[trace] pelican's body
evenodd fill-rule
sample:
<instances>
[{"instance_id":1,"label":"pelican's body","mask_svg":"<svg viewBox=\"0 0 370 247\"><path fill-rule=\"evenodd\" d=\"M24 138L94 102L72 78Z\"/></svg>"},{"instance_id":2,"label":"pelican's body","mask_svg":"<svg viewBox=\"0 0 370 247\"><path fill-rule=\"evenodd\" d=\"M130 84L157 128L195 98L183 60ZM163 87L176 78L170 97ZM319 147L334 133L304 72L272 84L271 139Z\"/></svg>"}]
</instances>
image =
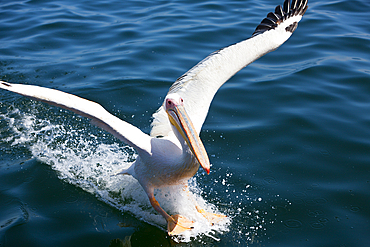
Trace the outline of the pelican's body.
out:
<instances>
[{"instance_id":1,"label":"pelican's body","mask_svg":"<svg viewBox=\"0 0 370 247\"><path fill-rule=\"evenodd\" d=\"M186 143L183 139L176 136L180 135L176 129L166 137L158 138L151 138L151 153L140 153L135 162L127 169L121 170L118 174L129 174L135 177L140 182L144 189L157 188L170 185L174 185L185 182L190 178L195 175L199 168L199 164Z\"/></svg>"},{"instance_id":2,"label":"pelican's body","mask_svg":"<svg viewBox=\"0 0 370 247\"><path fill-rule=\"evenodd\" d=\"M121 170L116 174L131 175L137 179L144 189L148 196L151 204L167 221L169 234L177 234L185 230L191 229L193 222L179 215L169 216L159 205L154 196L154 188L183 183L186 187L188 179L195 175L200 165L208 174L210 170L210 164L207 154L199 137L199 133L204 122L211 102L216 92L227 80L241 69L265 54L276 49L288 39L296 28L307 8L307 0L293 0L291 6L289 0L285 0L283 7L277 6L274 13L270 12L256 29L251 38L227 47L213 53L182 76L171 86L163 104L157 112L153 114L152 132L148 135L132 125L119 119L108 112L97 103L60 91L36 86L15 84L0 81L0 88L15 92L28 97L67 109L93 120L95 124L106 130L122 141L135 148L138 154L137 159L130 167ZM199 206L195 205L198 211L212 223L216 222L225 216L205 212Z\"/></svg>"}]
</instances>

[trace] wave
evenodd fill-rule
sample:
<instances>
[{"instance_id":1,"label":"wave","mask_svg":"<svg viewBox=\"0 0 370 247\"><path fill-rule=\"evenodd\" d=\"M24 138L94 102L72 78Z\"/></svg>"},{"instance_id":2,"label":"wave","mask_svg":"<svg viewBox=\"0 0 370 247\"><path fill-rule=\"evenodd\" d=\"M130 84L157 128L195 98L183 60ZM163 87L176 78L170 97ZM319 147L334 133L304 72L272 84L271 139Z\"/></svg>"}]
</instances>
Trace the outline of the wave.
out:
<instances>
[{"instance_id":1,"label":"wave","mask_svg":"<svg viewBox=\"0 0 370 247\"><path fill-rule=\"evenodd\" d=\"M94 127L87 129L83 127L85 119L76 122L82 122L81 125L77 125L71 120L82 119L70 114L74 119L55 117L63 123L57 124L52 121L38 117L31 111L23 112L16 107L6 113L0 114L1 118L7 126L7 133L2 141L9 143L12 147L21 146L27 147L33 157L51 166L58 174L59 178L84 190L94 195L100 200L122 212L127 212L139 219L164 230L166 229L166 222L163 217L156 212L150 204L146 194L137 180L130 176L112 176L116 170L120 169L124 166L128 166L137 158L134 150L126 145L102 138L102 132L94 132ZM230 217L215 225L210 225L206 219L197 212L191 199L183 190L182 186L173 186L155 191L155 196L165 211L171 214L180 214L196 222L193 230L185 232L173 239L187 242L199 236L205 235L217 240L215 234L229 231L231 221ZM202 196L202 190L198 185L196 176L189 181L190 191L197 203L207 211L215 213L219 213L215 205L204 200ZM33 108L41 105L38 103L33 103Z\"/></svg>"}]
</instances>

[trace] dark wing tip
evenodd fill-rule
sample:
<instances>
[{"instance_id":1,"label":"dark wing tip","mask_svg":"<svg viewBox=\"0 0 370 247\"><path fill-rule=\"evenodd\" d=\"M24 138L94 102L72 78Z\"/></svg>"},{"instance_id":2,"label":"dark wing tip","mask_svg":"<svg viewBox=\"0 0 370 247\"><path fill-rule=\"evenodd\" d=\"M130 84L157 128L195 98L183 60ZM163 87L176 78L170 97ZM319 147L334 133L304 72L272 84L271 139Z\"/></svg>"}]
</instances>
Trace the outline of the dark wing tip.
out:
<instances>
[{"instance_id":1,"label":"dark wing tip","mask_svg":"<svg viewBox=\"0 0 370 247\"><path fill-rule=\"evenodd\" d=\"M298 25L297 21L296 23L295 21L294 23L290 25L285 28L286 31L289 32L293 33L296 29Z\"/></svg>"},{"instance_id":2,"label":"dark wing tip","mask_svg":"<svg viewBox=\"0 0 370 247\"><path fill-rule=\"evenodd\" d=\"M292 3L290 3L290 0L285 0L283 6L279 5L276 7L274 13L270 12L267 16L257 27L252 35L255 36L269 30L275 29L280 23L289 18L293 16L299 15L303 16L306 11L308 6L307 4L308 0L292 0ZM297 23L295 23L286 28L286 31L290 32L294 32L297 27Z\"/></svg>"},{"instance_id":3,"label":"dark wing tip","mask_svg":"<svg viewBox=\"0 0 370 247\"><path fill-rule=\"evenodd\" d=\"M0 81L2 85L9 87L13 86L12 85L4 81Z\"/></svg>"}]
</instances>

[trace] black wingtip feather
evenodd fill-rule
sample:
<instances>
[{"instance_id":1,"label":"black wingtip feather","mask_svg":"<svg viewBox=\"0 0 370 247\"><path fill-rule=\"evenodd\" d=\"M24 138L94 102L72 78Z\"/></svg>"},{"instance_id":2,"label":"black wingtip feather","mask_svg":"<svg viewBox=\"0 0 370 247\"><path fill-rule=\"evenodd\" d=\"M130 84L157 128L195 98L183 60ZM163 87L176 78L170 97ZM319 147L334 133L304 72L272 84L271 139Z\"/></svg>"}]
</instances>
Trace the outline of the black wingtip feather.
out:
<instances>
[{"instance_id":1,"label":"black wingtip feather","mask_svg":"<svg viewBox=\"0 0 370 247\"><path fill-rule=\"evenodd\" d=\"M277 5L279 6L276 6L275 11L275 12L281 19L284 15L284 13L282 8L281 5Z\"/></svg>"},{"instance_id":2,"label":"black wingtip feather","mask_svg":"<svg viewBox=\"0 0 370 247\"><path fill-rule=\"evenodd\" d=\"M289 13L290 7L290 0L285 0L283 5L283 9L284 13Z\"/></svg>"},{"instance_id":3,"label":"black wingtip feather","mask_svg":"<svg viewBox=\"0 0 370 247\"><path fill-rule=\"evenodd\" d=\"M268 18L266 18L262 20L261 24L264 24L272 26L277 26L276 21L273 21L275 20Z\"/></svg>"},{"instance_id":4,"label":"black wingtip feather","mask_svg":"<svg viewBox=\"0 0 370 247\"><path fill-rule=\"evenodd\" d=\"M275 21L275 24L279 19L279 18L275 13L271 12L269 14L268 12L267 18L269 18Z\"/></svg>"},{"instance_id":5,"label":"black wingtip feather","mask_svg":"<svg viewBox=\"0 0 370 247\"><path fill-rule=\"evenodd\" d=\"M297 7L297 0L292 0L291 8L294 9L298 8Z\"/></svg>"},{"instance_id":6,"label":"black wingtip feather","mask_svg":"<svg viewBox=\"0 0 370 247\"><path fill-rule=\"evenodd\" d=\"M1 81L1 84L5 85L3 86L11 87L11 84L7 83L8 82Z\"/></svg>"},{"instance_id":7,"label":"black wingtip feather","mask_svg":"<svg viewBox=\"0 0 370 247\"><path fill-rule=\"evenodd\" d=\"M300 9L299 13L300 15L304 15L308 7L307 2L308 4L308 0L304 0L302 3L301 7L300 5Z\"/></svg>"},{"instance_id":8,"label":"black wingtip feather","mask_svg":"<svg viewBox=\"0 0 370 247\"><path fill-rule=\"evenodd\" d=\"M284 0L283 7L280 5L276 6L274 13L270 12L267 16L267 18L263 19L261 23L257 27L252 35L253 36L260 34L264 32L275 28L282 22L288 18L294 16L299 15L303 16L308 8L307 4L308 0L292 0L292 4L290 4L290 0ZM295 23L286 28L286 31L290 32L294 32L297 27L298 23Z\"/></svg>"}]
</instances>

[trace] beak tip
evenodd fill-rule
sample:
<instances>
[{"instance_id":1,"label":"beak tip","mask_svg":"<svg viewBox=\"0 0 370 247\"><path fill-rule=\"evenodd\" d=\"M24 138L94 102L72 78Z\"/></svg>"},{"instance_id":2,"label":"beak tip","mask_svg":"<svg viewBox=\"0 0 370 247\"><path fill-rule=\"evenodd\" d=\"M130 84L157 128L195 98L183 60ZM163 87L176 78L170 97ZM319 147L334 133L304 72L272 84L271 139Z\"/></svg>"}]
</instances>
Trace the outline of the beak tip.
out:
<instances>
[{"instance_id":1,"label":"beak tip","mask_svg":"<svg viewBox=\"0 0 370 247\"><path fill-rule=\"evenodd\" d=\"M210 172L210 168L209 168L205 169L205 170L208 176Z\"/></svg>"}]
</instances>

